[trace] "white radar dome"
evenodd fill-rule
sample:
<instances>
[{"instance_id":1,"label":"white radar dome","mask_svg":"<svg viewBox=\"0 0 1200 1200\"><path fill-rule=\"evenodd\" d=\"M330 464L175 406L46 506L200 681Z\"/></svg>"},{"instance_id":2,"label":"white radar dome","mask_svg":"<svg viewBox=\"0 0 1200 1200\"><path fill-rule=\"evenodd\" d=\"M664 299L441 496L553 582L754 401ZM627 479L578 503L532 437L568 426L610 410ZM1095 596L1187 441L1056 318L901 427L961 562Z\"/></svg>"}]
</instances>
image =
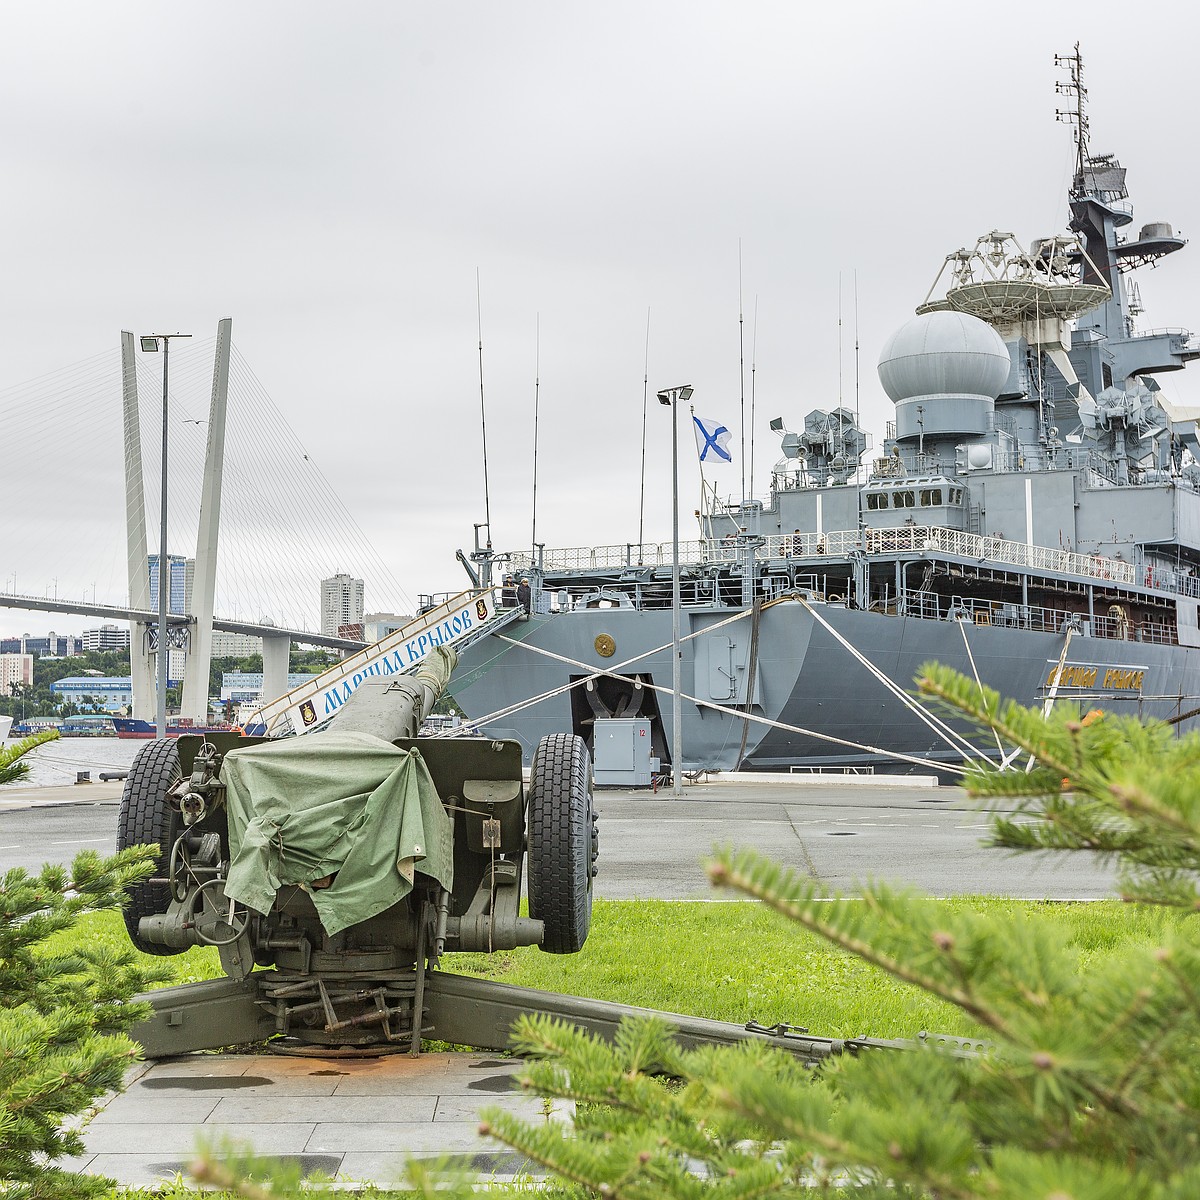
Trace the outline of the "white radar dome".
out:
<instances>
[{"instance_id":1,"label":"white radar dome","mask_svg":"<svg viewBox=\"0 0 1200 1200\"><path fill-rule=\"evenodd\" d=\"M896 403L920 397L979 397L994 401L1010 373L1010 356L1003 340L991 326L977 317L954 311L933 311L915 317L899 329L885 344L881 352L878 367L880 381L889 398Z\"/></svg>"}]
</instances>

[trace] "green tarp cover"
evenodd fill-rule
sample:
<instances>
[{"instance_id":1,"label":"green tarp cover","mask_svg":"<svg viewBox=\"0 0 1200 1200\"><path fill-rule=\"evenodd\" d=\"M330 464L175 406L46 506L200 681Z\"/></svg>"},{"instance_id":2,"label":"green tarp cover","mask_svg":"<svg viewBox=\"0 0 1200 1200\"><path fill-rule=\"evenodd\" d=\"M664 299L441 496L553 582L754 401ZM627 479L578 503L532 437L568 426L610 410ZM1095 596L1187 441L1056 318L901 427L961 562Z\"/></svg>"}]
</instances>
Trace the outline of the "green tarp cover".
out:
<instances>
[{"instance_id":1,"label":"green tarp cover","mask_svg":"<svg viewBox=\"0 0 1200 1200\"><path fill-rule=\"evenodd\" d=\"M225 895L267 915L281 886L297 885L309 891L326 932L331 935L384 911L412 891L414 870L431 877L450 890L453 884L453 827L420 754L402 750L379 738L359 732L327 732L232 751L225 756L220 777L225 784L232 860ZM331 886L312 889L309 884L335 874Z\"/></svg>"}]
</instances>

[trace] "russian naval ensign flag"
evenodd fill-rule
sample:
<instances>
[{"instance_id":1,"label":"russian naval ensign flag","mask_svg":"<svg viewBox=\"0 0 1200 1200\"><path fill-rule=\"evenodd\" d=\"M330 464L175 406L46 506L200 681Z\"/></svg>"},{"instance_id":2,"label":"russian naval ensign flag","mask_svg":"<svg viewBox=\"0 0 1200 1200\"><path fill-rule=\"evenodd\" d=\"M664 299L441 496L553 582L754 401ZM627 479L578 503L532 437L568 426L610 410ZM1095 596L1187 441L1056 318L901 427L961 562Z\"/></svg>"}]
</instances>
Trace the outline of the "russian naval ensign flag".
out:
<instances>
[{"instance_id":1,"label":"russian naval ensign flag","mask_svg":"<svg viewBox=\"0 0 1200 1200\"><path fill-rule=\"evenodd\" d=\"M694 430L699 460L702 465L719 464L731 464L732 460L728 445L732 435L726 426L719 421L700 417L693 415Z\"/></svg>"}]
</instances>

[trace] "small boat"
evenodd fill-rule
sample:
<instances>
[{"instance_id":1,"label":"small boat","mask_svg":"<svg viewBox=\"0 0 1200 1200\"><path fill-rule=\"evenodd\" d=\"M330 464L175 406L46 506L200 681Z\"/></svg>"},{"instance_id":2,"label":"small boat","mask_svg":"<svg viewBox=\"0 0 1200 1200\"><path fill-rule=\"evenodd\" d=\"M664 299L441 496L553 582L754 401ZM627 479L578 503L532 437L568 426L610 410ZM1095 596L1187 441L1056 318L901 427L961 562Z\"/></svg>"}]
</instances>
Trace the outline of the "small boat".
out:
<instances>
[{"instance_id":1,"label":"small boat","mask_svg":"<svg viewBox=\"0 0 1200 1200\"><path fill-rule=\"evenodd\" d=\"M224 722L212 724L199 723L187 718L175 717L168 719L166 737L178 737L182 735L201 735L220 732L231 732L236 727ZM112 722L119 739L150 739L158 736L156 723L136 718L113 717Z\"/></svg>"}]
</instances>

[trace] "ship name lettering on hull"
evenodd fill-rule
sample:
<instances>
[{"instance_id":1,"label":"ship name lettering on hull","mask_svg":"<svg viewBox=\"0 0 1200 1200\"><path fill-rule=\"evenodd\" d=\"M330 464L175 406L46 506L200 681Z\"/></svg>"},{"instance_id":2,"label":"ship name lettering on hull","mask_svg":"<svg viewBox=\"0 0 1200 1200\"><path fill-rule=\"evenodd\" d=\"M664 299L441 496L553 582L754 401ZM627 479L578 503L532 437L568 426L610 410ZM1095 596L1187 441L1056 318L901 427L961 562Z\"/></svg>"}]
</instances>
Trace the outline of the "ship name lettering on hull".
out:
<instances>
[{"instance_id":1,"label":"ship name lettering on hull","mask_svg":"<svg viewBox=\"0 0 1200 1200\"><path fill-rule=\"evenodd\" d=\"M1060 670L1056 667L1051 668L1046 681L1046 686L1051 687L1056 684L1060 687L1090 688L1097 686L1098 679L1102 688L1117 690L1142 690L1145 669L1123 668L1107 668L1101 678L1098 666L1076 665L1065 666Z\"/></svg>"}]
</instances>

